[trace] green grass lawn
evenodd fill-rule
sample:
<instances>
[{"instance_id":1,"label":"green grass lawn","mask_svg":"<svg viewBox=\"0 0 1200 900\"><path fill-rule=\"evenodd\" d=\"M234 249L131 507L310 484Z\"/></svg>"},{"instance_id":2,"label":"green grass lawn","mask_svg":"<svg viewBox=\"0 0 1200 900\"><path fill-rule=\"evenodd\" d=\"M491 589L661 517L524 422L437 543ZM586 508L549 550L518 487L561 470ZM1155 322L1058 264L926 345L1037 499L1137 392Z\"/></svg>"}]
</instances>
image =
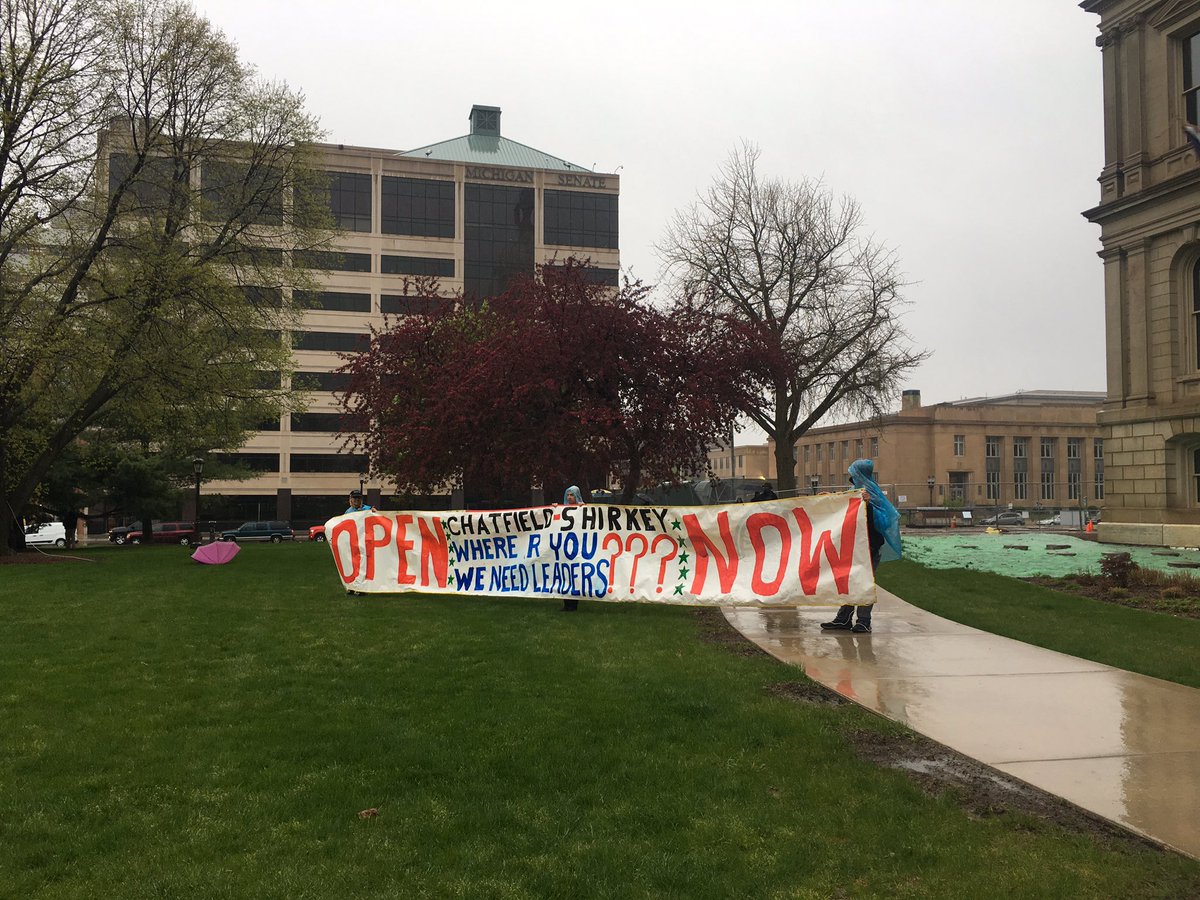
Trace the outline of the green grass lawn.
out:
<instances>
[{"instance_id":1,"label":"green grass lawn","mask_svg":"<svg viewBox=\"0 0 1200 900\"><path fill-rule=\"evenodd\" d=\"M1136 672L1200 688L1200 619L1175 617L1063 593L1000 575L964 569L935 570L904 560L879 567L879 584L911 603L943 617L996 634Z\"/></svg>"},{"instance_id":2,"label":"green grass lawn","mask_svg":"<svg viewBox=\"0 0 1200 900\"><path fill-rule=\"evenodd\" d=\"M324 545L248 545L228 567L199 567L176 547L100 548L82 551L93 562L0 567L0 896L7 897L727 897L1176 897L1200 895L1200 864L1135 844L1112 844L1017 816L971 819L950 796L927 797L904 775L860 761L848 748L851 731L897 729L857 707L806 706L767 694L764 686L803 676L765 656L742 656L699 640L697 619L689 609L584 602L574 616L543 600L344 596ZM895 579L918 577L920 570L895 567Z\"/></svg>"}]
</instances>

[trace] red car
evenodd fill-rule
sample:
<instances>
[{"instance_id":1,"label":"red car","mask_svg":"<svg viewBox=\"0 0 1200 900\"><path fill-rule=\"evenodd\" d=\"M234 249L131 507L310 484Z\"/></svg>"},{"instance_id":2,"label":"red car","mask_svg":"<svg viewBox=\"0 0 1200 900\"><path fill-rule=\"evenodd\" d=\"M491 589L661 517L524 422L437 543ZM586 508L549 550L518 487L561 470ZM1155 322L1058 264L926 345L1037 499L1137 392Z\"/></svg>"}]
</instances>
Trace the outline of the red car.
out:
<instances>
[{"instance_id":1,"label":"red car","mask_svg":"<svg viewBox=\"0 0 1200 900\"><path fill-rule=\"evenodd\" d=\"M151 541L177 543L181 545L190 545L195 537L191 522L162 522L152 524ZM143 543L145 539L142 530L134 530L127 533L126 538L128 542L135 545Z\"/></svg>"},{"instance_id":2,"label":"red car","mask_svg":"<svg viewBox=\"0 0 1200 900\"><path fill-rule=\"evenodd\" d=\"M310 541L320 542L324 542L326 541L324 525L314 525L309 528L309 537Z\"/></svg>"}]
</instances>

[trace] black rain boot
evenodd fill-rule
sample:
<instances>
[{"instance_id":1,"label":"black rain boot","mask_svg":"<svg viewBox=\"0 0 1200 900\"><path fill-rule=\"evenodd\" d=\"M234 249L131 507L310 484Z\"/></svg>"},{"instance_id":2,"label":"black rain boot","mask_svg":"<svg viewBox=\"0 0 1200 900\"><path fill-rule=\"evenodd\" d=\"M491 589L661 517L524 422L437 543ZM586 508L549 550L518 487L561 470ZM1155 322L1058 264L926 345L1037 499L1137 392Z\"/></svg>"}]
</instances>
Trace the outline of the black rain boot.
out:
<instances>
[{"instance_id":1,"label":"black rain boot","mask_svg":"<svg viewBox=\"0 0 1200 900\"><path fill-rule=\"evenodd\" d=\"M853 605L844 605L839 608L838 612L833 620L829 622L821 623L820 628L827 631L842 630L848 631L851 630L854 611Z\"/></svg>"}]
</instances>

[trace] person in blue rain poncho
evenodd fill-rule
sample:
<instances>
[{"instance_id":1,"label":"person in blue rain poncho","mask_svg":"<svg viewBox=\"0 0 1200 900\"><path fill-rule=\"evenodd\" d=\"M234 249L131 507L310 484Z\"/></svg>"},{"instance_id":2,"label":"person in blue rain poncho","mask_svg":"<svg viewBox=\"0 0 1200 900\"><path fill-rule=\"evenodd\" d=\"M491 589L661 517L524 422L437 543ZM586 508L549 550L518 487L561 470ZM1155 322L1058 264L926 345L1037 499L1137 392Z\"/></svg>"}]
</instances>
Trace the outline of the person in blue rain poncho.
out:
<instances>
[{"instance_id":1,"label":"person in blue rain poncho","mask_svg":"<svg viewBox=\"0 0 1200 900\"><path fill-rule=\"evenodd\" d=\"M866 518L872 567L874 572L880 563L900 558L902 554L898 512L874 479L873 464L870 459L860 459L853 462L848 469L849 479L852 486L862 491L866 505ZM821 625L822 630L846 630L858 633L869 633L872 629L872 605L858 606L847 604L840 607L834 619ZM857 609L857 622L853 621Z\"/></svg>"}]
</instances>

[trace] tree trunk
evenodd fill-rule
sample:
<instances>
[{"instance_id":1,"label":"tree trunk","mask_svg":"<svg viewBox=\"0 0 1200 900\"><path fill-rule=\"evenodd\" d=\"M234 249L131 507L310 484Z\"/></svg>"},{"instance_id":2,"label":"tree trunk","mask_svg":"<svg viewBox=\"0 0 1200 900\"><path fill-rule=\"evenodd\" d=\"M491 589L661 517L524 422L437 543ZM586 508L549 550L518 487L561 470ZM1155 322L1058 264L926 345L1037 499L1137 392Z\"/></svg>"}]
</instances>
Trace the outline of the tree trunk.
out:
<instances>
[{"instance_id":1,"label":"tree trunk","mask_svg":"<svg viewBox=\"0 0 1200 900\"><path fill-rule=\"evenodd\" d=\"M777 491L780 495L786 497L795 495L797 484L796 480L794 455L795 451L795 443L791 436L791 431L778 430L777 434L786 435L786 440L777 439L774 448L778 484Z\"/></svg>"},{"instance_id":2,"label":"tree trunk","mask_svg":"<svg viewBox=\"0 0 1200 900\"><path fill-rule=\"evenodd\" d=\"M629 467L627 476L624 480L622 487L621 502L624 505L629 505L632 501L638 484L640 484L642 472L641 467L640 456L631 454L629 461Z\"/></svg>"}]
</instances>

